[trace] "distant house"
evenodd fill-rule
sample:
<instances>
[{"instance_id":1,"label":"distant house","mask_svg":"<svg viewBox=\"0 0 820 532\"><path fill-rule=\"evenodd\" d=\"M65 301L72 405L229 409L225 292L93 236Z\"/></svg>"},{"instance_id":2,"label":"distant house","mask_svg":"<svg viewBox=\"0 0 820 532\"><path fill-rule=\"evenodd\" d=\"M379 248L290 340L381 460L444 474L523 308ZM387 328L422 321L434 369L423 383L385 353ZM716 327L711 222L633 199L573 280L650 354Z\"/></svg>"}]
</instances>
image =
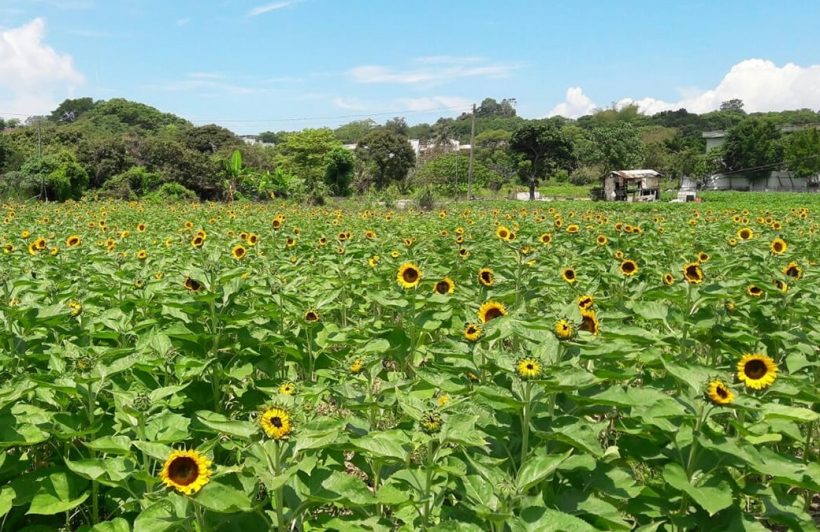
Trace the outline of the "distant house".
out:
<instances>
[{"instance_id":1,"label":"distant house","mask_svg":"<svg viewBox=\"0 0 820 532\"><path fill-rule=\"evenodd\" d=\"M276 145L273 143L265 142L261 140L260 136L256 135L239 135L239 138L244 142L249 145L272 146Z\"/></svg>"},{"instance_id":2,"label":"distant house","mask_svg":"<svg viewBox=\"0 0 820 532\"><path fill-rule=\"evenodd\" d=\"M817 191L820 186L820 175L803 178L793 177L789 171L776 169L771 171L767 179L752 181L741 172L728 174L716 173L705 178L703 188L711 190L776 191ZM721 130L702 132L702 137L706 140L706 152L725 144L728 132ZM779 128L782 133L790 133L809 128L820 128L818 124L796 126L784 125Z\"/></svg>"},{"instance_id":3,"label":"distant house","mask_svg":"<svg viewBox=\"0 0 820 532\"><path fill-rule=\"evenodd\" d=\"M602 177L603 187L598 199L611 201L645 202L658 200L660 196L660 179L662 175L656 171L651 169L614 170Z\"/></svg>"},{"instance_id":4,"label":"distant house","mask_svg":"<svg viewBox=\"0 0 820 532\"><path fill-rule=\"evenodd\" d=\"M423 156L431 154L437 150L444 152L449 152L470 151L470 144L463 144L459 141L451 138L446 145L436 145L433 141L416 139L407 139L413 149L418 160ZM356 142L351 144L344 144L343 147L348 150L353 151L357 148Z\"/></svg>"}]
</instances>

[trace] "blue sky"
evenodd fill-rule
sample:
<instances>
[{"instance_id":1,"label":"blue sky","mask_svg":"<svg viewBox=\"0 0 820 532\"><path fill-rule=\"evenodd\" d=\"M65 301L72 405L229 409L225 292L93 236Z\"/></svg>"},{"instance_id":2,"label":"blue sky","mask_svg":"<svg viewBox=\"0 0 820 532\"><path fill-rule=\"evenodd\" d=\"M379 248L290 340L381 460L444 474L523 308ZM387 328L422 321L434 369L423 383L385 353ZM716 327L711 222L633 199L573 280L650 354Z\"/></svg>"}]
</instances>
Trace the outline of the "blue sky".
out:
<instances>
[{"instance_id":1,"label":"blue sky","mask_svg":"<svg viewBox=\"0 0 820 532\"><path fill-rule=\"evenodd\" d=\"M381 122L393 115L404 115L410 124L458 114L464 107L485 97L516 98L521 116L540 117L555 114L577 116L597 107L634 101L647 113L682 105L701 113L732 97L742 97L751 111L803 107L820 108L820 1L794 1L511 1L263 0L0 0L0 115L43 113L67 96L124 97L149 104L199 123L218 122L240 133L334 125L369 116Z\"/></svg>"}]
</instances>

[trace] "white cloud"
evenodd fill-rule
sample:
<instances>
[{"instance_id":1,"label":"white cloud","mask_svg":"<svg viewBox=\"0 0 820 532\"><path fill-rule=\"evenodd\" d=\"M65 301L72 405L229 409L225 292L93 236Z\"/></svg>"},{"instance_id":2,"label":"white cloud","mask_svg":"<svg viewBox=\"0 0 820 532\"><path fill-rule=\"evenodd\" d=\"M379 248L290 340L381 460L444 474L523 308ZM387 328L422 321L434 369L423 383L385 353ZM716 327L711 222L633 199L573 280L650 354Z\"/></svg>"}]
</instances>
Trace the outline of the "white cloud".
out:
<instances>
[{"instance_id":1,"label":"white cloud","mask_svg":"<svg viewBox=\"0 0 820 532\"><path fill-rule=\"evenodd\" d=\"M474 77L482 77L497 78L506 77L516 66L510 65L485 63L479 58L456 58L448 56L434 56L436 57L417 58L415 62L426 63L429 67L402 70L392 69L376 65L364 65L353 68L349 71L349 75L358 83L378 83L411 84L427 83L432 84L448 82L459 78Z\"/></svg>"},{"instance_id":2,"label":"white cloud","mask_svg":"<svg viewBox=\"0 0 820 532\"><path fill-rule=\"evenodd\" d=\"M176 26L181 27L182 27L190 23L191 19L188 17L184 17L186 18L181 18L176 21Z\"/></svg>"},{"instance_id":3,"label":"white cloud","mask_svg":"<svg viewBox=\"0 0 820 532\"><path fill-rule=\"evenodd\" d=\"M285 8L292 5L296 4L300 0L287 0L281 1L258 6L252 9L248 12L247 16L254 17L273 11Z\"/></svg>"},{"instance_id":4,"label":"white cloud","mask_svg":"<svg viewBox=\"0 0 820 532\"><path fill-rule=\"evenodd\" d=\"M693 113L704 113L718 109L722 102L735 98L743 100L746 112L778 111L803 108L820 109L820 65L800 66L790 62L779 68L773 61L761 59L747 59L734 65L715 88L707 90L686 89L680 91L682 96L677 102L669 102L647 96L639 99L623 98L616 103L618 108L635 103L643 114L652 114L663 111L684 108ZM554 107L549 114L575 118L591 112L595 105L582 91L580 87L574 87L567 90L566 101Z\"/></svg>"},{"instance_id":5,"label":"white cloud","mask_svg":"<svg viewBox=\"0 0 820 532\"><path fill-rule=\"evenodd\" d=\"M202 95L228 94L243 95L263 93L266 89L238 85L230 82L223 81L224 77L218 73L200 72L188 73L183 79L161 83L144 85L143 87L150 90L155 90L171 92L183 92L196 93Z\"/></svg>"},{"instance_id":6,"label":"white cloud","mask_svg":"<svg viewBox=\"0 0 820 532\"><path fill-rule=\"evenodd\" d=\"M405 111L421 112L428 111L447 109L457 112L465 112L471 109L472 101L461 97L443 96L433 96L431 97L407 98L400 98L396 100L401 109Z\"/></svg>"},{"instance_id":7,"label":"white cloud","mask_svg":"<svg viewBox=\"0 0 820 532\"><path fill-rule=\"evenodd\" d=\"M557 105L549 112L548 116L562 116L570 118L576 118L590 113L595 107L594 102L587 96L583 92L581 87L575 86L567 89L565 97L565 101Z\"/></svg>"},{"instance_id":8,"label":"white cloud","mask_svg":"<svg viewBox=\"0 0 820 532\"><path fill-rule=\"evenodd\" d=\"M0 35L0 109L23 114L41 114L52 110L60 100L73 95L73 90L84 82L84 76L75 68L72 56L57 51L43 42L45 34L45 21L41 18L37 18L22 26L2 31Z\"/></svg>"},{"instance_id":9,"label":"white cloud","mask_svg":"<svg viewBox=\"0 0 820 532\"><path fill-rule=\"evenodd\" d=\"M352 110L361 111L367 109L367 106L362 102L358 100L353 98L335 97L333 100L333 104L337 107L347 110Z\"/></svg>"}]
</instances>

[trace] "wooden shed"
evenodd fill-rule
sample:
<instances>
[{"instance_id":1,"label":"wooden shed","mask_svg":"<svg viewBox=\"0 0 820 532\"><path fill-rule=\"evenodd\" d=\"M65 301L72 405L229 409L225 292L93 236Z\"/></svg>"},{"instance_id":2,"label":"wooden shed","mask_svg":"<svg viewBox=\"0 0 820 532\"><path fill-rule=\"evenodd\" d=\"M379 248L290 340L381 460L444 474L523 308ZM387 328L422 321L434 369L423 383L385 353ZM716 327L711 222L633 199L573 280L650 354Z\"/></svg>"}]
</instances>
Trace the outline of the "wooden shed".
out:
<instances>
[{"instance_id":1,"label":"wooden shed","mask_svg":"<svg viewBox=\"0 0 820 532\"><path fill-rule=\"evenodd\" d=\"M648 169L636 169L612 171L603 177L602 197L603 201L617 201L640 202L655 201L660 198L660 182L661 174L654 170Z\"/></svg>"}]
</instances>

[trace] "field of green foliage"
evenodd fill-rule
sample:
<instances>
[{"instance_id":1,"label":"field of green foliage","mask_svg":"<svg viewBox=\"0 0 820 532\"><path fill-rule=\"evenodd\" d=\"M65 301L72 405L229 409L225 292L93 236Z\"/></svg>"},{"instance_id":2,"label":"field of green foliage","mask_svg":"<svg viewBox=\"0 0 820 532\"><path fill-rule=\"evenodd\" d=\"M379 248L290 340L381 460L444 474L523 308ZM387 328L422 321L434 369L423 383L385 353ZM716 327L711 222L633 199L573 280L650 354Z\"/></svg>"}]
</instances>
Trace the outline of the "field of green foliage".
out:
<instances>
[{"instance_id":1,"label":"field of green foliage","mask_svg":"<svg viewBox=\"0 0 820 532\"><path fill-rule=\"evenodd\" d=\"M820 477L818 458L820 308L818 202L815 196L735 195L702 204L608 205L588 202L457 204L428 212L305 207L289 203L152 205L126 202L2 205L0 232L0 531L351 530L583 531L588 530L809 530L815 528Z\"/></svg>"}]
</instances>

